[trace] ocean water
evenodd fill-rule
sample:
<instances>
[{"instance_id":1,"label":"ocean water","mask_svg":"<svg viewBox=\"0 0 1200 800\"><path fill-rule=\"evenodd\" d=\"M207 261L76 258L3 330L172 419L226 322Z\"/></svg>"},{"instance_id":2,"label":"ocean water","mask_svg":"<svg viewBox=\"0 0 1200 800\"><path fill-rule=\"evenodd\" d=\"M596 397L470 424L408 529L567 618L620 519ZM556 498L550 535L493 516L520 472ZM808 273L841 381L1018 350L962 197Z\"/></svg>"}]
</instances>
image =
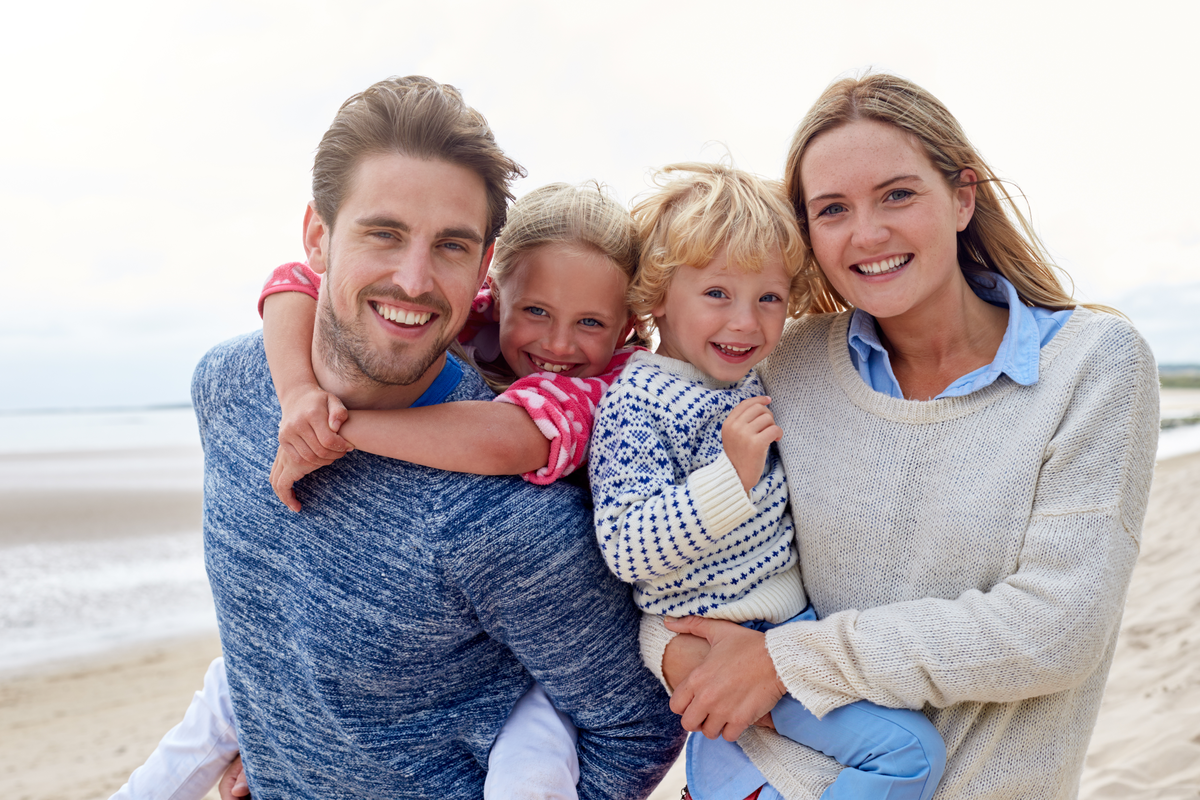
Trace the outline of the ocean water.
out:
<instances>
[{"instance_id":1,"label":"ocean water","mask_svg":"<svg viewBox=\"0 0 1200 800\"><path fill-rule=\"evenodd\" d=\"M198 521L194 528L125 535L118 524L109 536L56 536L52 541L0 540L0 671L25 668L64 657L76 657L157 639L216 631L215 616L203 563L202 537ZM202 457L191 408L134 411L25 414L0 414L0 504L7 493L41 492L69 498L76 492L100 492L117 497L122 492L199 492L202 485ZM1200 424L1162 431L1158 454L1160 459L1200 451Z\"/></svg>"},{"instance_id":2,"label":"ocean water","mask_svg":"<svg viewBox=\"0 0 1200 800\"><path fill-rule=\"evenodd\" d=\"M0 516L6 499L14 508L29 495L45 498L47 535L28 534L22 524L38 532L39 519L0 522L0 585L0 671L27 668L58 659L84 656L158 639L216 632L215 615L203 562L203 547L199 519L193 526L165 525L164 531L146 530L146 521L123 528L119 514L123 497L198 495L202 488L202 454L191 408L109 412L0 413ZM79 497L107 497L118 511L97 522L84 512L58 514L54 505L68 506Z\"/></svg>"}]
</instances>

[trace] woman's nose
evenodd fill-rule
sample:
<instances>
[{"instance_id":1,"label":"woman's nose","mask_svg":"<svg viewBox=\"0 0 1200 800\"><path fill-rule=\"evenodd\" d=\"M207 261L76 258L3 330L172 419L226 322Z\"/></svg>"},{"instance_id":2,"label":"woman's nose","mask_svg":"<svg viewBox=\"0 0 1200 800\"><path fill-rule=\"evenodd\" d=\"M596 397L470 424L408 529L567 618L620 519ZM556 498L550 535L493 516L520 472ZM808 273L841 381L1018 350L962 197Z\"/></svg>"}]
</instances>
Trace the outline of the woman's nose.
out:
<instances>
[{"instance_id":1,"label":"woman's nose","mask_svg":"<svg viewBox=\"0 0 1200 800\"><path fill-rule=\"evenodd\" d=\"M877 214L872 211L867 211L857 215L852 235L852 243L855 247L866 248L874 247L886 241L890 235L888 230L879 218Z\"/></svg>"}]
</instances>

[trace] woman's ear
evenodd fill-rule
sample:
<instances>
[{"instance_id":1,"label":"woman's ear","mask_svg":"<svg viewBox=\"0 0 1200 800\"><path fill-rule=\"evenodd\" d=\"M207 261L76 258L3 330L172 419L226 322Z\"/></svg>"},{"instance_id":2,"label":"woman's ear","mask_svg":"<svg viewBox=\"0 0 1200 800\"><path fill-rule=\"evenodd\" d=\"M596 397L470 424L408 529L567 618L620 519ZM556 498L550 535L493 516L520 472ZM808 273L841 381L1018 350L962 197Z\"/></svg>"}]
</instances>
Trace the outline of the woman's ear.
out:
<instances>
[{"instance_id":1,"label":"woman's ear","mask_svg":"<svg viewBox=\"0 0 1200 800\"><path fill-rule=\"evenodd\" d=\"M958 204L957 213L958 222L957 231L961 232L965 229L972 218L975 209L977 176L973 169L965 168L959 172L955 193Z\"/></svg>"}]
</instances>

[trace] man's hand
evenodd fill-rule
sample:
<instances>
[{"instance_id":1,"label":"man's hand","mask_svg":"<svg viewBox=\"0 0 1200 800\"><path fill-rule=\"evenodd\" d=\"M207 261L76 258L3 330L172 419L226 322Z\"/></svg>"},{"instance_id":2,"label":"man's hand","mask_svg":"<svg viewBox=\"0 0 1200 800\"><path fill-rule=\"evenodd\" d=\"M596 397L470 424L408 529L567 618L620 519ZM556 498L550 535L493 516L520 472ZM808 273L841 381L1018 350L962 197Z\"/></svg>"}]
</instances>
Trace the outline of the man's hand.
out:
<instances>
[{"instance_id":1,"label":"man's hand","mask_svg":"<svg viewBox=\"0 0 1200 800\"><path fill-rule=\"evenodd\" d=\"M671 709L682 717L681 724L688 731L699 731L712 740L720 736L734 742L748 726L757 724L773 727L768 713L787 691L778 677L765 644L765 634L730 622L697 617L667 618L665 622L668 629L684 634L690 634L707 640L711 648L709 656L676 686L670 702Z\"/></svg>"},{"instance_id":2,"label":"man's hand","mask_svg":"<svg viewBox=\"0 0 1200 800\"><path fill-rule=\"evenodd\" d=\"M281 399L282 416L279 428L280 445L271 473L271 484L279 499L292 510L298 512L300 507L292 488L296 481L318 468L328 465L355 448L337 433L349 414L340 399L314 385L309 385L297 390Z\"/></svg>"},{"instance_id":3,"label":"man's hand","mask_svg":"<svg viewBox=\"0 0 1200 800\"><path fill-rule=\"evenodd\" d=\"M233 800L250 797L250 792L241 759L240 753L227 768L218 783L218 792L221 800Z\"/></svg>"},{"instance_id":4,"label":"man's hand","mask_svg":"<svg viewBox=\"0 0 1200 800\"><path fill-rule=\"evenodd\" d=\"M747 494L761 478L770 444L782 439L782 429L775 423L773 415L767 406L771 398L764 396L745 399L731 411L722 427L722 439L724 450L732 463Z\"/></svg>"}]
</instances>

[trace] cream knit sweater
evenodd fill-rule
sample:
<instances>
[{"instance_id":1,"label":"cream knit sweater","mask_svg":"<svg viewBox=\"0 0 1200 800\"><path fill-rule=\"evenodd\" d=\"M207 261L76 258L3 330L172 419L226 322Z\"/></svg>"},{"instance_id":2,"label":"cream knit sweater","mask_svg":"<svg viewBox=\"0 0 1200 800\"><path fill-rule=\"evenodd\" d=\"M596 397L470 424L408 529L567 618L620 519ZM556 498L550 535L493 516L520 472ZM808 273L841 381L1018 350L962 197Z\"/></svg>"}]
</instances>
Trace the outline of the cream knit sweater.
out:
<instances>
[{"instance_id":1,"label":"cream knit sweater","mask_svg":"<svg viewBox=\"0 0 1200 800\"><path fill-rule=\"evenodd\" d=\"M1110 665L1130 574L1136 560L1152 474L1158 429L1158 381L1154 360L1144 340L1121 318L1080 309L1041 351L1039 382L1025 388L1005 378L969 396L922 402L900 400L872 391L854 370L845 345L849 314L812 316L791 324L763 372L775 417L785 432L780 448L788 477L804 584L821 621L786 624L767 633L768 650L789 693L818 715L862 697L885 706L924 709L945 739L949 759L937 800L1073 798ZM790 800L817 798L841 768L831 760L762 729L752 728L738 741L774 787ZM655 619L643 618L643 657L661 676L662 651L671 636Z\"/></svg>"}]
</instances>

